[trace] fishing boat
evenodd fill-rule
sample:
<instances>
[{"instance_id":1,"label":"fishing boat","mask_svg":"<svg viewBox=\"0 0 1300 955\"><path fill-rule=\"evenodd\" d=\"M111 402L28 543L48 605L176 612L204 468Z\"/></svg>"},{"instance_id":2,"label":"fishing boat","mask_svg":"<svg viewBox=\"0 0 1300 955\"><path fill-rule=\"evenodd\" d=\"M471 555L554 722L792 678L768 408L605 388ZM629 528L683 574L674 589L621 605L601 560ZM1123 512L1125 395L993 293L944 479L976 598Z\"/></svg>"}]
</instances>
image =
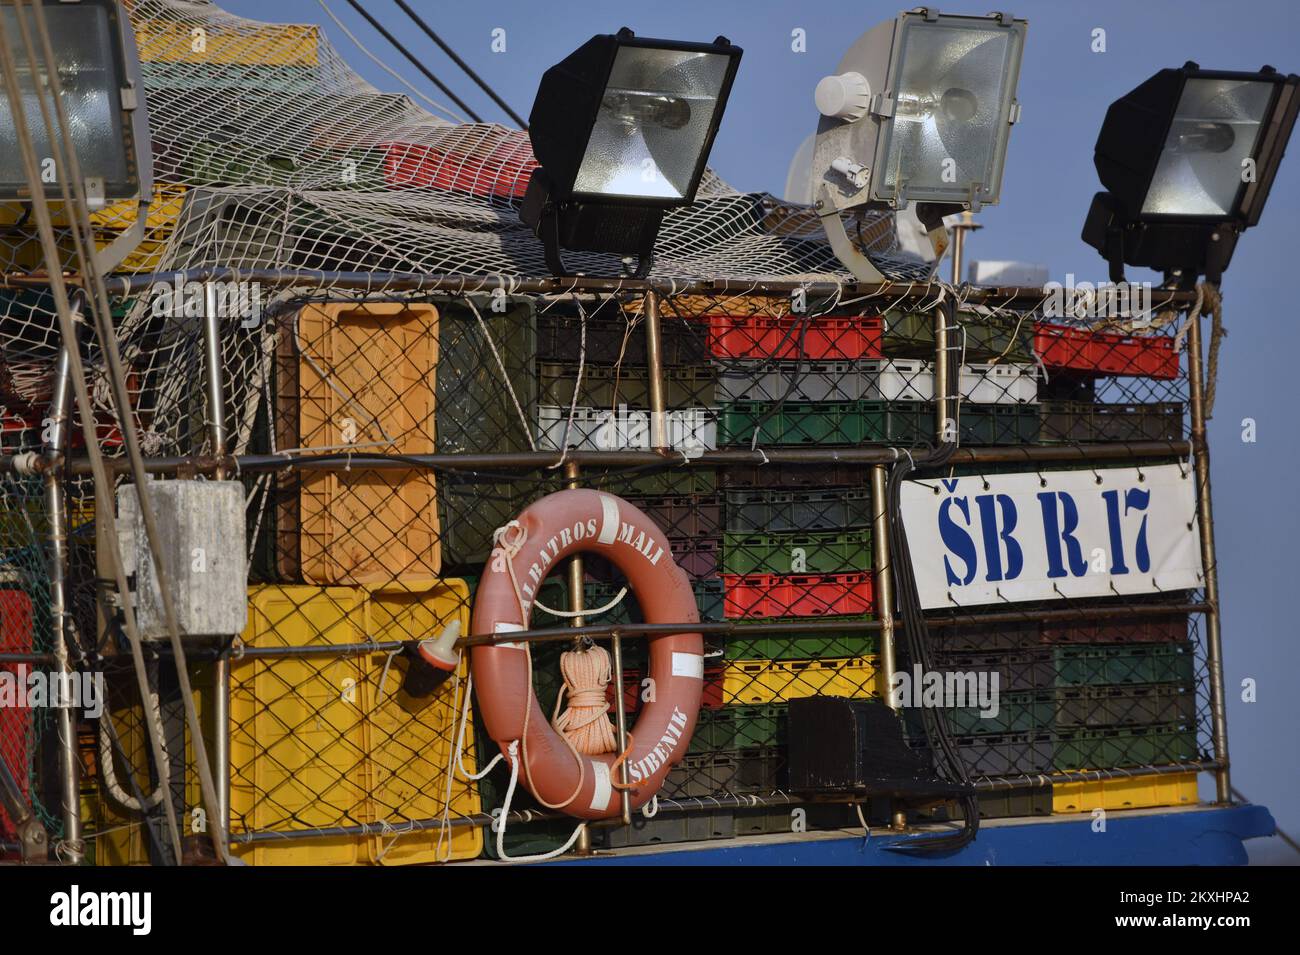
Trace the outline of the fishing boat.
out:
<instances>
[{"instance_id":1,"label":"fishing boat","mask_svg":"<svg viewBox=\"0 0 1300 955\"><path fill-rule=\"evenodd\" d=\"M914 114L942 135L984 108L954 79L942 96L882 100L875 78L843 69L816 93L822 121L810 162L833 184L804 203L736 190L704 165L741 53L736 46L600 35L547 75L528 131L444 116L420 94L379 92L353 70L317 27L252 22L204 0L87 3L105 37L120 29L128 89L110 108L137 192L117 194L112 171L39 179L42 148L71 161L56 115L24 153L29 175L4 203L0 295L0 676L25 693L42 674L82 688L73 706L52 708L30 696L0 710L0 847L10 861L135 865L1225 865L1246 863L1245 840L1273 834L1270 812L1232 795L1206 422L1207 329L1217 329L1222 251L1151 292L1146 308L1097 313L1098 296L1063 303L1050 287L961 282L962 230L921 211L936 242L956 241L953 282L903 244L894 210L862 199L886 178L842 156L871 123ZM639 128L652 158L682 129L699 133L680 185L665 160L651 200L615 203L617 174L581 193L563 156L585 111L544 105L561 86L631 156ZM59 36L69 10L39 3L5 25L9 82L59 75L71 104L94 76L39 68L17 25ZM1023 22L1001 15L943 23L1001 43L1003 126L1012 121ZM711 64L712 94L640 90L639 59ZM1112 265L1161 241L1107 205L1097 225ZM934 18L908 13L848 55L904 43ZM582 87L599 61L605 87ZM1296 77L1265 81L1290 96Z\"/></svg>"}]
</instances>

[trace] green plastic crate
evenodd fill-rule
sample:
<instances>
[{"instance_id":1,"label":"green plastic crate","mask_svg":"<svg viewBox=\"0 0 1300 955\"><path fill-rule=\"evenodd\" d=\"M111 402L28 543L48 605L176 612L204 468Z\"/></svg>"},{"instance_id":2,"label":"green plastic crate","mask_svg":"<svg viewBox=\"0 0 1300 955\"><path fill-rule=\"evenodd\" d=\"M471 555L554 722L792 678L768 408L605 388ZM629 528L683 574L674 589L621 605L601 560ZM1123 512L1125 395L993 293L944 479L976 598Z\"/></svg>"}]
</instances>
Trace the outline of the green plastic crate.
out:
<instances>
[{"instance_id":1,"label":"green plastic crate","mask_svg":"<svg viewBox=\"0 0 1300 955\"><path fill-rule=\"evenodd\" d=\"M1054 748L1053 767L1057 770L1104 769L1159 765L1195 761L1198 757L1195 729L1174 725L1154 725L1145 727L1087 730L1057 735Z\"/></svg>"},{"instance_id":2,"label":"green plastic crate","mask_svg":"<svg viewBox=\"0 0 1300 955\"><path fill-rule=\"evenodd\" d=\"M871 425L861 412L858 402L789 402L737 401L726 405L720 414L718 437L719 445L747 445L752 441L755 430L759 432L758 445L857 445L869 440L884 440L883 432L869 434L866 429Z\"/></svg>"},{"instance_id":3,"label":"green plastic crate","mask_svg":"<svg viewBox=\"0 0 1300 955\"><path fill-rule=\"evenodd\" d=\"M875 632L854 633L796 634L745 634L742 627L739 632L733 632L726 637L724 656L726 660L783 660L836 659L872 655L878 651L878 638Z\"/></svg>"},{"instance_id":4,"label":"green plastic crate","mask_svg":"<svg viewBox=\"0 0 1300 955\"><path fill-rule=\"evenodd\" d=\"M1013 445L1038 443L1040 426L1039 406L1035 404L1016 405L963 403L960 410L960 427L961 443L968 445Z\"/></svg>"},{"instance_id":5,"label":"green plastic crate","mask_svg":"<svg viewBox=\"0 0 1300 955\"><path fill-rule=\"evenodd\" d=\"M823 574L872 569L872 534L870 528L839 534L798 534L763 535L723 534L722 573L743 575L757 573L774 573L779 574L802 573Z\"/></svg>"},{"instance_id":6,"label":"green plastic crate","mask_svg":"<svg viewBox=\"0 0 1300 955\"><path fill-rule=\"evenodd\" d=\"M1136 644L1107 647L1059 647L1054 650L1055 681L1057 686L1178 683L1189 684L1194 676L1194 657L1191 644L1185 641L1171 644Z\"/></svg>"},{"instance_id":7,"label":"green plastic crate","mask_svg":"<svg viewBox=\"0 0 1300 955\"><path fill-rule=\"evenodd\" d=\"M693 580L692 585L702 620L723 620L724 589L722 581L718 579ZM630 591L619 604L605 614L588 620L589 624L619 624L644 622L637 605L635 596ZM603 582L587 581L584 585L584 605L588 608L604 606L616 596L623 585Z\"/></svg>"},{"instance_id":8,"label":"green plastic crate","mask_svg":"<svg viewBox=\"0 0 1300 955\"><path fill-rule=\"evenodd\" d=\"M577 404L607 409L619 404L640 408L650 407L648 369L596 365L585 365ZM716 402L717 372L710 366L665 368L663 378L665 404L668 408L711 406ZM540 403L568 408L571 403L579 369L577 363L539 362Z\"/></svg>"},{"instance_id":9,"label":"green plastic crate","mask_svg":"<svg viewBox=\"0 0 1300 955\"><path fill-rule=\"evenodd\" d=\"M717 752L727 752L754 747L773 747L786 744L788 720L788 704L764 704L760 705L734 705L702 710L687 752L694 754Z\"/></svg>"},{"instance_id":10,"label":"green plastic crate","mask_svg":"<svg viewBox=\"0 0 1300 955\"><path fill-rule=\"evenodd\" d=\"M1014 317L983 316L970 312L958 312L958 329L949 331L949 344L955 350L962 350L966 362L984 362L999 358L1003 361L1025 363L1033 361L1033 321L1026 318L1023 322ZM882 346L886 358L903 357L934 360L933 313L908 312L896 309L885 313Z\"/></svg>"}]
</instances>

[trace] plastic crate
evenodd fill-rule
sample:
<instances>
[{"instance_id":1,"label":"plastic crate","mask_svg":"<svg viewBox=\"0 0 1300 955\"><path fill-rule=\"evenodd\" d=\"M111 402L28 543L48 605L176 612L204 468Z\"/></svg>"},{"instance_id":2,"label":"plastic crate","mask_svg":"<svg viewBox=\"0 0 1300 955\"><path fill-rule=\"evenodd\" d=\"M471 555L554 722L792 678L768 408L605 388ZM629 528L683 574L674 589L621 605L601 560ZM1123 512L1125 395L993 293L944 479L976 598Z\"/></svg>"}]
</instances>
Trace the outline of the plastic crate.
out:
<instances>
[{"instance_id":1,"label":"plastic crate","mask_svg":"<svg viewBox=\"0 0 1300 955\"><path fill-rule=\"evenodd\" d=\"M730 751L740 749L777 747L785 745L788 722L788 707L784 704L767 704L763 705L734 705L702 711L687 753Z\"/></svg>"},{"instance_id":2,"label":"plastic crate","mask_svg":"<svg viewBox=\"0 0 1300 955\"><path fill-rule=\"evenodd\" d=\"M626 497L627 502L644 512L653 524L669 536L716 536L722 529L722 500L720 494L676 497L667 496L659 497Z\"/></svg>"},{"instance_id":3,"label":"plastic crate","mask_svg":"<svg viewBox=\"0 0 1300 955\"><path fill-rule=\"evenodd\" d=\"M723 582L719 579L696 579L691 582L702 620L723 620ZM589 624L643 623L644 619L635 596L629 589L623 600L605 614L587 619ZM615 598L623 584L589 580L584 583L584 606L588 608L604 606Z\"/></svg>"},{"instance_id":4,"label":"plastic crate","mask_svg":"<svg viewBox=\"0 0 1300 955\"><path fill-rule=\"evenodd\" d=\"M959 376L959 391L965 401L983 404L1021 404L1038 402L1038 369L1036 365L1001 362L994 364L974 364L961 366Z\"/></svg>"},{"instance_id":5,"label":"plastic crate","mask_svg":"<svg viewBox=\"0 0 1300 955\"><path fill-rule=\"evenodd\" d=\"M779 488L785 490L793 488L818 488L832 486L843 486L850 489L860 488L869 483L869 466L837 462L812 466L804 466L784 463L753 466L735 466L720 468L717 473L719 486L726 488L748 489L759 488Z\"/></svg>"},{"instance_id":6,"label":"plastic crate","mask_svg":"<svg viewBox=\"0 0 1300 955\"><path fill-rule=\"evenodd\" d=\"M1056 701L1049 693L1034 691L1008 693L998 691L998 713L985 717L978 706L945 708L951 734L964 737L1044 732L1052 730L1056 710ZM919 708L909 707L903 711L911 720L920 717Z\"/></svg>"},{"instance_id":7,"label":"plastic crate","mask_svg":"<svg viewBox=\"0 0 1300 955\"><path fill-rule=\"evenodd\" d=\"M1153 725L1142 727L1092 729L1060 734L1055 742L1053 768L1059 771L1071 770L1121 768L1191 762L1198 758L1195 729L1176 725L1168 726Z\"/></svg>"},{"instance_id":8,"label":"plastic crate","mask_svg":"<svg viewBox=\"0 0 1300 955\"><path fill-rule=\"evenodd\" d=\"M980 309L958 313L958 327L949 330L949 344L969 361L977 362L994 360L1022 363L1032 362L1033 338L1029 322L1013 317L995 316ZM910 357L932 361L935 353L933 314L892 310L884 316L882 350L886 356Z\"/></svg>"},{"instance_id":9,"label":"plastic crate","mask_svg":"<svg viewBox=\"0 0 1300 955\"><path fill-rule=\"evenodd\" d=\"M761 402L782 401L805 402L851 402L863 397L865 377L857 364L849 362L754 362L728 365L719 375L717 385L718 399L723 402L746 401Z\"/></svg>"},{"instance_id":10,"label":"plastic crate","mask_svg":"<svg viewBox=\"0 0 1300 955\"><path fill-rule=\"evenodd\" d=\"M1089 443L1155 441L1180 441L1184 435L1184 405L1180 402L1160 402L1144 404L1110 403L1096 403L1081 401L1047 400L1041 403L1041 439L1043 443Z\"/></svg>"},{"instance_id":11,"label":"plastic crate","mask_svg":"<svg viewBox=\"0 0 1300 955\"><path fill-rule=\"evenodd\" d=\"M987 624L957 624L940 627L930 624L933 646L938 653L959 652L987 653L992 651L1036 648L1040 640L1039 624L1033 620L1013 623Z\"/></svg>"},{"instance_id":12,"label":"plastic crate","mask_svg":"<svg viewBox=\"0 0 1300 955\"><path fill-rule=\"evenodd\" d=\"M641 813L636 813L630 826L604 827L593 829L593 845L600 848L613 849L653 845L708 841L733 838L737 835L733 810L715 808L688 812L665 812L647 820Z\"/></svg>"},{"instance_id":13,"label":"plastic crate","mask_svg":"<svg viewBox=\"0 0 1300 955\"><path fill-rule=\"evenodd\" d=\"M724 615L728 618L854 616L871 613L874 607L872 574L863 572L815 575L724 575Z\"/></svg>"},{"instance_id":14,"label":"plastic crate","mask_svg":"<svg viewBox=\"0 0 1300 955\"><path fill-rule=\"evenodd\" d=\"M1196 722L1196 696L1192 684L1167 683L1147 685L1086 687L1057 689L1054 695L1054 722L1057 729L1088 728L1111 726L1160 724L1194 727Z\"/></svg>"},{"instance_id":15,"label":"plastic crate","mask_svg":"<svg viewBox=\"0 0 1300 955\"><path fill-rule=\"evenodd\" d=\"M660 496L683 497L710 495L717 492L719 485L716 469L710 468L684 466L678 460L673 466L663 469L651 470L637 469L622 471L599 472L595 470L583 473L583 480L588 485L622 497L656 497Z\"/></svg>"},{"instance_id":16,"label":"plastic crate","mask_svg":"<svg viewBox=\"0 0 1300 955\"><path fill-rule=\"evenodd\" d=\"M961 442L967 445L1013 445L1038 443L1040 424L1040 413L1038 404L985 404L965 403L961 406L959 422Z\"/></svg>"},{"instance_id":17,"label":"plastic crate","mask_svg":"<svg viewBox=\"0 0 1300 955\"><path fill-rule=\"evenodd\" d=\"M957 737L954 741L955 749L970 775L977 778L1042 773L1051 770L1053 755L1053 739L1050 733L1023 733L1013 734L966 737ZM913 736L911 745L923 753L930 754L929 746L921 738Z\"/></svg>"},{"instance_id":18,"label":"plastic crate","mask_svg":"<svg viewBox=\"0 0 1300 955\"><path fill-rule=\"evenodd\" d=\"M979 818L984 819L1018 818L1050 815L1053 811L1053 790L1046 786L1011 788L978 793ZM954 821L961 818L961 809L953 800L919 807L912 812L920 819L930 821Z\"/></svg>"},{"instance_id":19,"label":"plastic crate","mask_svg":"<svg viewBox=\"0 0 1300 955\"><path fill-rule=\"evenodd\" d=\"M583 450L648 450L654 438L650 410L622 407L617 409L601 408L580 405L573 409L570 425L570 406L538 405L537 445L539 450L561 450L562 442L571 448ZM666 416L667 439L671 448L688 452L716 449L718 428L717 412L703 406L667 411Z\"/></svg>"},{"instance_id":20,"label":"plastic crate","mask_svg":"<svg viewBox=\"0 0 1300 955\"><path fill-rule=\"evenodd\" d=\"M1044 643L1080 644L1152 643L1185 641L1188 637L1189 617L1188 613L1172 613L1168 615L1125 617L1107 620L1085 620L1058 622L1044 621L1041 626L1041 636Z\"/></svg>"},{"instance_id":21,"label":"plastic crate","mask_svg":"<svg viewBox=\"0 0 1300 955\"><path fill-rule=\"evenodd\" d=\"M21 704L21 696L18 701L10 700L8 705L0 707L0 758L18 784L24 798L28 796L30 782L31 744L35 712L32 708ZM33 648L33 607L31 597L21 589L11 588L0 589L0 653L30 653ZM0 805L0 840L12 841L16 840L16 829L4 809ZM17 664L0 664L0 672L16 685L20 679Z\"/></svg>"},{"instance_id":22,"label":"plastic crate","mask_svg":"<svg viewBox=\"0 0 1300 955\"><path fill-rule=\"evenodd\" d=\"M298 311L291 336L281 342L277 364L280 447L333 448L387 438L384 452L410 455L435 453L436 378L439 368L439 312L429 303L312 303ZM399 471L306 471L295 484L299 493L283 497L276 517L280 577L318 584L365 584L389 582L400 575L436 578L441 572L441 541L434 473L425 468Z\"/></svg>"},{"instance_id":23,"label":"plastic crate","mask_svg":"<svg viewBox=\"0 0 1300 955\"><path fill-rule=\"evenodd\" d=\"M582 378L578 398L579 404L601 408L612 408L620 404L630 407L650 407L649 372L645 368L586 365L582 369ZM663 376L664 398L667 407L706 407L715 404L718 382L716 372L711 366L666 368ZM579 368L575 363L539 362L540 403L567 407L572 401Z\"/></svg>"},{"instance_id":24,"label":"plastic crate","mask_svg":"<svg viewBox=\"0 0 1300 955\"><path fill-rule=\"evenodd\" d=\"M708 349L713 356L734 359L801 360L851 360L882 357L881 346L882 320L877 317L783 317L711 315L705 317L708 322Z\"/></svg>"},{"instance_id":25,"label":"plastic crate","mask_svg":"<svg viewBox=\"0 0 1300 955\"><path fill-rule=\"evenodd\" d=\"M1148 377L1160 379L1176 379L1179 375L1179 360L1172 337L1161 335L1136 337L1039 322L1034 328L1034 349L1046 367L1115 375Z\"/></svg>"},{"instance_id":26,"label":"plastic crate","mask_svg":"<svg viewBox=\"0 0 1300 955\"><path fill-rule=\"evenodd\" d=\"M1052 809L1055 814L1090 812L1096 809L1119 810L1196 804L1198 800L1198 781L1196 772L1148 775L1090 781L1057 783L1052 786Z\"/></svg>"},{"instance_id":27,"label":"plastic crate","mask_svg":"<svg viewBox=\"0 0 1300 955\"><path fill-rule=\"evenodd\" d=\"M999 693L1012 693L1053 688L1055 684L1055 663L1051 648L1026 648L1002 651L964 652L940 652L935 655L934 670L941 672L969 672L996 671L999 675Z\"/></svg>"},{"instance_id":28,"label":"plastic crate","mask_svg":"<svg viewBox=\"0 0 1300 955\"><path fill-rule=\"evenodd\" d=\"M726 662L723 678L723 699L726 705L786 702L793 699L819 695L853 698L880 697L880 675L879 660L875 655L835 660L739 660Z\"/></svg>"},{"instance_id":29,"label":"plastic crate","mask_svg":"<svg viewBox=\"0 0 1300 955\"><path fill-rule=\"evenodd\" d=\"M751 636L742 631L727 636L724 649L724 658L730 660L762 658L776 660L840 658L875 654L878 650L878 639L875 632L852 633L797 634L784 633L761 635L756 633Z\"/></svg>"},{"instance_id":30,"label":"plastic crate","mask_svg":"<svg viewBox=\"0 0 1300 955\"><path fill-rule=\"evenodd\" d=\"M872 526L872 514L869 490L864 487L832 491L730 490L725 491L725 530L730 533L760 534L779 533L801 533L850 530Z\"/></svg>"},{"instance_id":31,"label":"plastic crate","mask_svg":"<svg viewBox=\"0 0 1300 955\"><path fill-rule=\"evenodd\" d=\"M739 767L736 755L725 753L710 753L698 755L685 755L667 774L659 794L661 798L671 799L702 798L721 793L734 792Z\"/></svg>"},{"instance_id":32,"label":"plastic crate","mask_svg":"<svg viewBox=\"0 0 1300 955\"><path fill-rule=\"evenodd\" d=\"M447 791L446 775L458 712L447 689L417 700L401 691L403 663L378 653L343 657L245 657L232 661L230 710L231 810L233 831L282 831L363 822L400 824L401 819L437 818L442 812ZM452 618L468 631L470 594L464 581L451 580L382 589L259 585L249 588L249 624L242 638L249 648L286 647L417 639L439 631ZM407 864L437 861L437 829L408 834L383 853L387 840L379 834L236 844L233 852L253 864L335 865L377 862ZM468 815L481 811L479 791L458 778L451 781L451 814ZM484 838L478 828L456 828L451 833L452 859L471 858L480 853ZM464 765L473 772L477 753L468 739Z\"/></svg>"},{"instance_id":33,"label":"plastic crate","mask_svg":"<svg viewBox=\"0 0 1300 955\"><path fill-rule=\"evenodd\" d=\"M737 401L724 406L719 415L718 439L721 445L750 445L757 430L759 445L854 445L869 441L884 441L883 430L867 432L871 424L879 425L880 421L868 422L857 402L814 402L788 401L781 403L762 401Z\"/></svg>"},{"instance_id":34,"label":"plastic crate","mask_svg":"<svg viewBox=\"0 0 1300 955\"><path fill-rule=\"evenodd\" d=\"M872 530L865 528L860 530L840 533L740 534L723 534L721 571L727 575L808 573L823 574L872 569Z\"/></svg>"},{"instance_id":35,"label":"plastic crate","mask_svg":"<svg viewBox=\"0 0 1300 955\"><path fill-rule=\"evenodd\" d=\"M1104 647L1059 647L1054 650L1055 679L1058 686L1174 683L1187 684L1193 680L1194 662L1193 648L1189 642L1123 645Z\"/></svg>"},{"instance_id":36,"label":"plastic crate","mask_svg":"<svg viewBox=\"0 0 1300 955\"><path fill-rule=\"evenodd\" d=\"M623 317L589 315L586 320L586 361L594 363L647 366L645 326L641 323L629 331L629 321ZM538 316L537 359L542 362L576 362L579 354L582 319L575 315L564 315L551 310ZM665 366L708 364L707 331L695 323L665 317L661 321L661 356Z\"/></svg>"},{"instance_id":37,"label":"plastic crate","mask_svg":"<svg viewBox=\"0 0 1300 955\"><path fill-rule=\"evenodd\" d=\"M896 359L865 362L861 365L865 380L861 397L871 400L898 401L932 401L934 392L933 364L927 361Z\"/></svg>"}]
</instances>

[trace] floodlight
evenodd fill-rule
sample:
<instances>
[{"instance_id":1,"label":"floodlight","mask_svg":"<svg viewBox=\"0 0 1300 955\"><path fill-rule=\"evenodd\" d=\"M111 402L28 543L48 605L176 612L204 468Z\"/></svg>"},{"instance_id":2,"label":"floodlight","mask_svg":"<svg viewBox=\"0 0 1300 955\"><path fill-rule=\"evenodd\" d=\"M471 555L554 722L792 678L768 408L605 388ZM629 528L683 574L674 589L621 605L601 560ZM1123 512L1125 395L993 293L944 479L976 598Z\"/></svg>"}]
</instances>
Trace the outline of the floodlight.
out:
<instances>
[{"instance_id":1,"label":"floodlight","mask_svg":"<svg viewBox=\"0 0 1300 955\"><path fill-rule=\"evenodd\" d=\"M92 210L112 201L150 195L152 185L152 158L149 131L134 37L121 5L113 0L39 0L48 30L71 141L81 172L85 194ZM46 68L39 38L35 34L35 13L27 8L22 14L38 56L34 65L27 55L13 1L0 3L9 49L4 52L15 64L22 93L24 120L42 168L45 196L60 200L63 190L37 93L47 87ZM6 94L0 112L0 201L31 201L32 195L19 150L15 116Z\"/></svg>"},{"instance_id":2,"label":"floodlight","mask_svg":"<svg viewBox=\"0 0 1300 955\"><path fill-rule=\"evenodd\" d=\"M942 230L943 216L998 202L1010 126L1018 120L1020 109L1015 97L1027 23L1010 15L956 16L921 8L879 25L859 38L840 62L837 73L820 81L814 98L821 114L812 163L812 195L833 247L843 263L861 279L877 282L882 276L849 242L838 214L862 206L899 210L914 202L940 256L946 243Z\"/></svg>"},{"instance_id":3,"label":"floodlight","mask_svg":"<svg viewBox=\"0 0 1300 955\"><path fill-rule=\"evenodd\" d=\"M1162 70L1110 106L1096 144L1094 162L1107 192L1095 195L1082 236L1110 261L1112 280L1121 281L1125 264L1179 272L1193 280L1202 272L1216 284L1228 265L1240 232L1258 222L1296 119L1300 77L1281 74L1267 66L1257 72L1207 71L1190 61L1180 68Z\"/></svg>"},{"instance_id":4,"label":"floodlight","mask_svg":"<svg viewBox=\"0 0 1300 955\"><path fill-rule=\"evenodd\" d=\"M655 240L665 209L692 204L719 126L742 51L721 36L709 44L636 38L626 27L614 35L597 35L543 75L529 120L529 135L539 167L532 175L520 215L543 241L548 267L557 275L566 274L559 248L614 253L639 258L636 275L649 272Z\"/></svg>"}]
</instances>

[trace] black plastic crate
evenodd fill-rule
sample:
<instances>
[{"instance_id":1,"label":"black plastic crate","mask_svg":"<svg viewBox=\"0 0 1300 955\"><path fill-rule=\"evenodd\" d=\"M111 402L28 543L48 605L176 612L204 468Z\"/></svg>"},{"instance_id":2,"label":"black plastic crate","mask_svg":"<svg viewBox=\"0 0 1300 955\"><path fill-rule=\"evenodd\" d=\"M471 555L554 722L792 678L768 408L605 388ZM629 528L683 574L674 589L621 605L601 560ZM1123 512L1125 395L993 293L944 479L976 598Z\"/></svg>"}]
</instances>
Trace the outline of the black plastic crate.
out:
<instances>
[{"instance_id":1,"label":"black plastic crate","mask_svg":"<svg viewBox=\"0 0 1300 955\"><path fill-rule=\"evenodd\" d=\"M648 819L640 812L634 813L631 826L601 827L592 829L594 846L609 849L734 838L736 831L734 812L730 809L713 808L684 812L662 812Z\"/></svg>"},{"instance_id":2,"label":"black plastic crate","mask_svg":"<svg viewBox=\"0 0 1300 955\"><path fill-rule=\"evenodd\" d=\"M1041 405L1040 439L1043 444L1066 443L1092 443L1158 441L1180 441L1184 435L1184 406L1182 402L1130 403L1093 403L1082 401L1045 400Z\"/></svg>"},{"instance_id":3,"label":"black plastic crate","mask_svg":"<svg viewBox=\"0 0 1300 955\"><path fill-rule=\"evenodd\" d=\"M646 366L647 362L645 324L642 320L628 333L629 321L620 315L589 315L586 321L586 358L588 362ZM559 314L552 311L537 315L537 357L539 361L560 362L576 362L579 357L581 325L580 316ZM696 326L684 321L663 317L661 321L661 354L665 366L708 364L707 325Z\"/></svg>"},{"instance_id":4,"label":"black plastic crate","mask_svg":"<svg viewBox=\"0 0 1300 955\"><path fill-rule=\"evenodd\" d=\"M825 530L846 530L871 526L872 518L870 494L866 487L835 490L792 491L767 489L749 491L729 490L725 492L725 529L730 532L758 533L809 532Z\"/></svg>"},{"instance_id":5,"label":"black plastic crate","mask_svg":"<svg viewBox=\"0 0 1300 955\"><path fill-rule=\"evenodd\" d=\"M836 462L805 466L784 463L752 466L733 466L718 469L718 485L724 488L750 489L755 488L819 488L840 486L861 488L870 484L870 466Z\"/></svg>"}]
</instances>

